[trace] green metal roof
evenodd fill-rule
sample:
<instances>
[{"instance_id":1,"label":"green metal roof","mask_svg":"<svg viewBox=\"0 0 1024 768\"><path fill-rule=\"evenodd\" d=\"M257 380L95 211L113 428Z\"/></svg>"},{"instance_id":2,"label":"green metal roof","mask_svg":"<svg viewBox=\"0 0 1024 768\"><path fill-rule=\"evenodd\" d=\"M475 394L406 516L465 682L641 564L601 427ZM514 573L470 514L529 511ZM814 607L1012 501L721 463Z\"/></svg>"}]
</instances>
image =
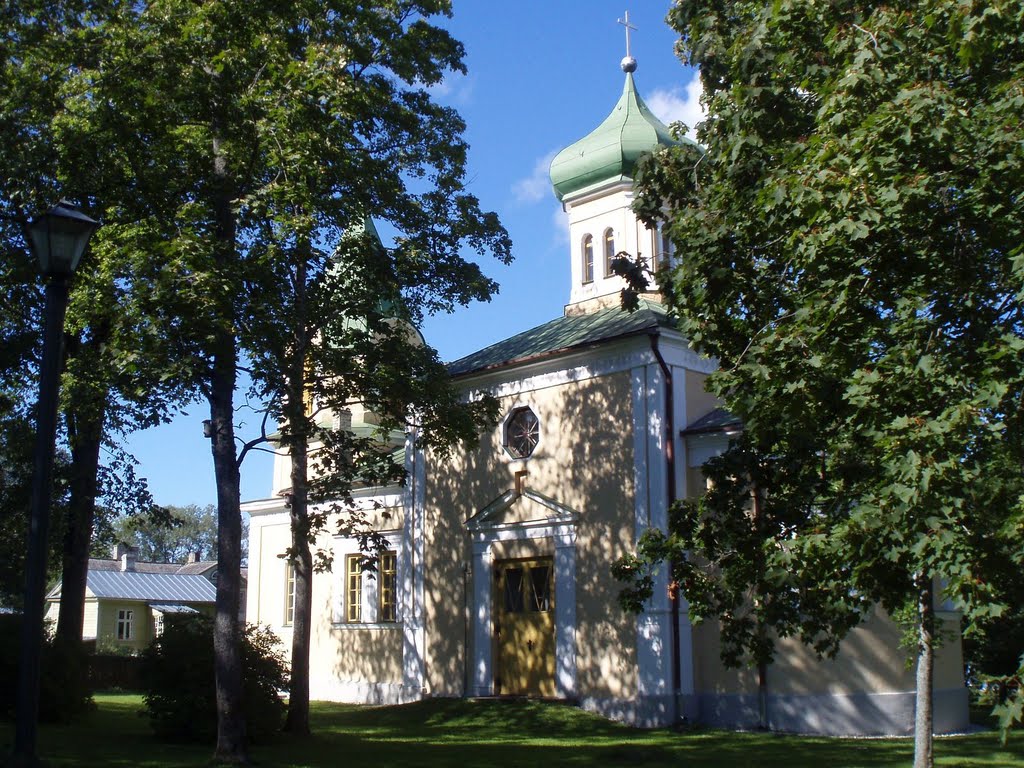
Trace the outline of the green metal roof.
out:
<instances>
[{"instance_id":1,"label":"green metal roof","mask_svg":"<svg viewBox=\"0 0 1024 768\"><path fill-rule=\"evenodd\" d=\"M679 143L671 136L668 128L654 115L637 93L631 72L627 72L622 95L609 116L591 133L558 153L550 165L550 178L560 202L568 195L599 183L613 180L631 178L637 159L661 145L668 146Z\"/></svg>"},{"instance_id":2,"label":"green metal roof","mask_svg":"<svg viewBox=\"0 0 1024 768\"><path fill-rule=\"evenodd\" d=\"M680 432L684 435L693 435L705 433L740 431L743 427L743 422L723 407L718 407L696 420Z\"/></svg>"},{"instance_id":3,"label":"green metal roof","mask_svg":"<svg viewBox=\"0 0 1024 768\"><path fill-rule=\"evenodd\" d=\"M453 362L447 366L452 376L461 376L480 371L521 363L567 351L595 345L621 338L648 333L663 328L674 327L662 305L647 299L640 299L640 309L632 313L616 307L585 314L561 317L511 337Z\"/></svg>"}]
</instances>

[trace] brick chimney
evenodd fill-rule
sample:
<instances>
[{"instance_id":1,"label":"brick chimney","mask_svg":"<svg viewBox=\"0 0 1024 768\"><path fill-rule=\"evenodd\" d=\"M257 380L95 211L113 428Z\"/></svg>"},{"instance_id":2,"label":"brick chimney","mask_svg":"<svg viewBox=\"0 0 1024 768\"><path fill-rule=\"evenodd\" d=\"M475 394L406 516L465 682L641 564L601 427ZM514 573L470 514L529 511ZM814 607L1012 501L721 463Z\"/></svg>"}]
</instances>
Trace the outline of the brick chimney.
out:
<instances>
[{"instance_id":1,"label":"brick chimney","mask_svg":"<svg viewBox=\"0 0 1024 768\"><path fill-rule=\"evenodd\" d=\"M111 554L113 560L118 561L126 554L129 548L126 544L119 542L113 546Z\"/></svg>"},{"instance_id":2,"label":"brick chimney","mask_svg":"<svg viewBox=\"0 0 1024 768\"><path fill-rule=\"evenodd\" d=\"M200 551L191 551L187 554L186 564L192 564L196 563L200 561Z\"/></svg>"}]
</instances>

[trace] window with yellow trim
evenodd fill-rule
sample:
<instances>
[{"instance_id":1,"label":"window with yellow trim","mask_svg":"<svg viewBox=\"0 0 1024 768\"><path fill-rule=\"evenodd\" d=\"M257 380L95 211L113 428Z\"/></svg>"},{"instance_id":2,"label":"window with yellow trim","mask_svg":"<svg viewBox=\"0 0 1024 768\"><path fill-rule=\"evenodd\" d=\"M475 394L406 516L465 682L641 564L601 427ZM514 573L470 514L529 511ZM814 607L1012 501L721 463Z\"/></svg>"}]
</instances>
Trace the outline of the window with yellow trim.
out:
<instances>
[{"instance_id":1,"label":"window with yellow trim","mask_svg":"<svg viewBox=\"0 0 1024 768\"><path fill-rule=\"evenodd\" d=\"M284 624L289 625L293 624L294 619L296 584L295 571L294 564L289 561L286 565L286 587L285 591Z\"/></svg>"},{"instance_id":2,"label":"window with yellow trim","mask_svg":"<svg viewBox=\"0 0 1024 768\"><path fill-rule=\"evenodd\" d=\"M381 553L378 570L379 585L378 590L378 622L395 622L397 618L397 571L396 567L397 559L394 550Z\"/></svg>"},{"instance_id":3,"label":"window with yellow trim","mask_svg":"<svg viewBox=\"0 0 1024 768\"><path fill-rule=\"evenodd\" d=\"M363 557L360 553L346 556L345 572L346 576L345 597L345 621L351 623L358 623L362 621L362 601Z\"/></svg>"}]
</instances>

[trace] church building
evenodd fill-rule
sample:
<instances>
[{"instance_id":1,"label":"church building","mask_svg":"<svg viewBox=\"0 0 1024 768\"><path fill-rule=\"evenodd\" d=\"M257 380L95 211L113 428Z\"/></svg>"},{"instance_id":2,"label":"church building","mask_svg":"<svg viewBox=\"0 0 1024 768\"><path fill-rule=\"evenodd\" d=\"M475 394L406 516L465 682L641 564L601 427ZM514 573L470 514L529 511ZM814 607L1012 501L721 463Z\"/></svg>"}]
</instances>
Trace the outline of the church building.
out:
<instances>
[{"instance_id":1,"label":"church building","mask_svg":"<svg viewBox=\"0 0 1024 768\"><path fill-rule=\"evenodd\" d=\"M670 501L699 494L704 486L701 464L724 449L740 427L703 388L714 362L696 353L673 326L656 294L645 295L633 314L619 308L621 281L609 268L617 252L645 255L654 271L685 256L632 213L634 167L642 155L676 140L643 102L634 83L635 60L626 56L623 92L604 122L556 156L549 170L554 191L568 215L571 285L564 315L453 362L449 370L467 397L489 392L501 401L501 419L476 448L441 460L414 448L414 434L406 439L407 482L403 487L364 489L356 495L388 542L373 574L364 572L357 540L323 534L316 544L333 552L333 572L314 575L311 686L312 699L388 704L434 697L532 696L566 700L609 717L644 727L694 721L724 727L755 727L760 715L757 671L723 667L715 622L692 626L684 604L674 612L664 578L643 614L626 613L616 600L621 586L609 569L651 527L666 529ZM821 661L798 642L784 641L767 676L767 724L771 729L832 734L906 734L913 726L914 678L899 644L901 629L875 611L844 642L838 659ZM247 620L270 626L290 646L294 583L283 554L289 545L289 517L281 492L289 485L287 455L278 455L271 498L243 505L250 517ZM942 644L935 667L935 724L938 732L962 729L969 722L959 639ZM365 415L353 408L352 429L364 427ZM951 627L958 627L956 613L939 610Z\"/></svg>"}]
</instances>

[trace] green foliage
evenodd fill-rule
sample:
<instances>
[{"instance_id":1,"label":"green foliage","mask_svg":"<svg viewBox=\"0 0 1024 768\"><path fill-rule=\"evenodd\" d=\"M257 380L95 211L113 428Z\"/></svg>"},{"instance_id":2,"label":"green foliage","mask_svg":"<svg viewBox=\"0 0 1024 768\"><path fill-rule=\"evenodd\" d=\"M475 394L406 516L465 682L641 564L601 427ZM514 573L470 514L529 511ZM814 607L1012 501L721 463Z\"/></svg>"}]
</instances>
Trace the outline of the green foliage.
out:
<instances>
[{"instance_id":1,"label":"green foliage","mask_svg":"<svg viewBox=\"0 0 1024 768\"><path fill-rule=\"evenodd\" d=\"M407 340L426 315L490 296L497 286L468 255L491 252L502 262L510 258L509 236L464 188L466 152L462 121L453 110L434 103L427 89L450 72L463 72L463 47L431 19L450 14L450 2L389 0L368 5L350 0L197 4L188 0L135 3L43 3L25 0L4 11L3 105L0 167L17 181L0 194L16 225L58 186L71 199L87 201L104 222L68 313L75 349L65 390L80 412L68 415L69 432L100 424L119 430L165 417L166 405L201 393L210 403L224 561L237 550L238 464L252 445L237 453L233 433L233 395L240 350L247 352L256 396L265 402L269 416L283 421L283 443L302 453L316 426L300 406L310 389L327 408L355 399L384 414L383 435L416 412L426 441L475 436L476 419L493 407L458 402L436 357ZM374 219L392 225L395 247L375 250L351 235ZM223 740L233 759L242 759L242 734L236 726ZM233 638L218 641L227 673ZM310 533L302 520L298 538Z\"/></svg>"},{"instance_id":2,"label":"green foliage","mask_svg":"<svg viewBox=\"0 0 1024 768\"><path fill-rule=\"evenodd\" d=\"M745 424L747 448L762 462L791 464L795 489L792 526L768 526L763 560L723 560L711 577L735 592L751 561L772 586L773 563L788 557L790 571L825 589L826 599L800 608L823 616L822 631L843 631L827 620L868 600L894 612L914 603L930 576L940 580L970 622L984 621L1006 610L992 577L1007 560L1019 560L1019 530L1007 522L1020 519L1024 441L1020 403L1024 394L1024 219L1019 215L1024 163L1024 9L1019 3L934 0L910 5L885 3L717 2L699 0L673 5L668 21L680 32L683 60L699 67L708 117L697 129L702 150L684 145L659 152L640 168L638 211L647 222L664 221L682 259L666 278L682 330L696 347L721 363L709 386ZM734 535L736 504L709 498L689 523L711 526L702 548ZM734 644L758 655L757 636L738 626ZM846 578L847 597L830 580ZM728 603L704 602L702 609L728 608ZM789 631L788 610L776 622Z\"/></svg>"},{"instance_id":3,"label":"green foliage","mask_svg":"<svg viewBox=\"0 0 1024 768\"><path fill-rule=\"evenodd\" d=\"M688 603L692 620L719 619L722 636L722 660L731 667L772 662L778 638L797 636L822 656L834 656L843 635L859 623L871 604L850 589L851 566L827 544L823 533L828 522L816 504L817 468L794 454L765 456L753 449L747 432L735 440L726 452L708 461L703 468L709 487L703 496L675 503L670 510L668 535L653 528L642 535L636 554L624 556L614 564L613 573L626 584L619 598L624 608L639 612L653 591L656 571L662 563L669 563L671 581L679 586ZM794 539L793 531L805 531L806 535Z\"/></svg>"},{"instance_id":4,"label":"green foliage","mask_svg":"<svg viewBox=\"0 0 1024 768\"><path fill-rule=\"evenodd\" d=\"M27 545L35 432L34 424L27 414L18 413L5 418L0 414L0 607L20 608L24 597ZM58 451L55 457L51 528L46 574L48 584L59 578L61 563L61 536L67 500L68 456L64 451Z\"/></svg>"},{"instance_id":5,"label":"green foliage","mask_svg":"<svg viewBox=\"0 0 1024 768\"><path fill-rule=\"evenodd\" d=\"M96 556L107 557L113 543L123 543L136 548L138 560L165 563L183 563L191 553L197 553L203 560L215 560L217 555L217 512L213 505L200 506L192 504L183 507L173 506L163 507L154 505L145 513L122 515L111 520L109 529L100 540L94 539L94 552ZM243 559L248 537L243 530Z\"/></svg>"},{"instance_id":6,"label":"green foliage","mask_svg":"<svg viewBox=\"0 0 1024 768\"><path fill-rule=\"evenodd\" d=\"M52 627L47 627L47 638L43 646L41 661L39 717L40 722L51 723L69 723L93 706L91 689L89 685L85 660L80 654L71 659L63 657L68 651L53 645L51 633ZM15 714L22 627L21 614L0 614L0 717L14 720Z\"/></svg>"},{"instance_id":7,"label":"green foliage","mask_svg":"<svg viewBox=\"0 0 1024 768\"><path fill-rule=\"evenodd\" d=\"M182 615L166 617L163 632L144 652L142 674L146 708L153 728L161 738L178 741L212 742L217 732L216 701L214 675L213 619L204 615ZM244 684L243 700L247 730L251 738L258 739L279 730L286 707L280 695L288 689L287 667L280 651L280 641L268 628L246 625L241 650Z\"/></svg>"}]
</instances>

